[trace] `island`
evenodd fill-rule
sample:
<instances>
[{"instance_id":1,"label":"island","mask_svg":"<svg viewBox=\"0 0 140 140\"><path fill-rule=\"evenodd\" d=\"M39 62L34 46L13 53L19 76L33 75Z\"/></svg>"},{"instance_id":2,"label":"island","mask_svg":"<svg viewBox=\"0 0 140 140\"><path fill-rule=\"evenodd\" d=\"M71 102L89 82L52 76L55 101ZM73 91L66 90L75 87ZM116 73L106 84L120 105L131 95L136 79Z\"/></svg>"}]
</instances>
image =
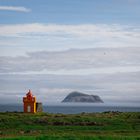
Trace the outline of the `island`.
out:
<instances>
[{"instance_id":1,"label":"island","mask_svg":"<svg viewBox=\"0 0 140 140\"><path fill-rule=\"evenodd\" d=\"M90 95L75 91L70 93L63 99L65 100L62 100L62 104L64 102L75 102L90 103L103 103L103 100L97 95Z\"/></svg>"}]
</instances>

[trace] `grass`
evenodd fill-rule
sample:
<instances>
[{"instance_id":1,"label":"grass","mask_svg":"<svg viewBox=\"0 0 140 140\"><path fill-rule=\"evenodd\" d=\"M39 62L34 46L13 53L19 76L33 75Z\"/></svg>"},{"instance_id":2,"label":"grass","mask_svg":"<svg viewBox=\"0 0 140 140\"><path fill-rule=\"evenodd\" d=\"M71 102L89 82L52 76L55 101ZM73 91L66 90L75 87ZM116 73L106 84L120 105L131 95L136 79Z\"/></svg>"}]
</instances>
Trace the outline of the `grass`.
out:
<instances>
[{"instance_id":1,"label":"grass","mask_svg":"<svg viewBox=\"0 0 140 140\"><path fill-rule=\"evenodd\" d=\"M35 114L15 113L0 113L0 140L15 140L13 139L20 140L28 139L39 140L43 140L45 139L50 140L54 140L58 139L63 140L103 140L103 139L108 140L140 140L140 114L139 112L135 113L130 113L110 112L106 112L104 113L91 113L71 114L67 115L63 114L57 114L39 113Z\"/></svg>"},{"instance_id":2,"label":"grass","mask_svg":"<svg viewBox=\"0 0 140 140\"><path fill-rule=\"evenodd\" d=\"M29 137L25 136L27 137L23 136L25 137L10 138L3 138L0 140L139 140L139 138L135 137L110 137L96 136L95 137L93 136L94 137L88 136L81 136L83 137L79 136L78 137L72 136L66 136L62 137L58 136L45 136L33 137Z\"/></svg>"}]
</instances>

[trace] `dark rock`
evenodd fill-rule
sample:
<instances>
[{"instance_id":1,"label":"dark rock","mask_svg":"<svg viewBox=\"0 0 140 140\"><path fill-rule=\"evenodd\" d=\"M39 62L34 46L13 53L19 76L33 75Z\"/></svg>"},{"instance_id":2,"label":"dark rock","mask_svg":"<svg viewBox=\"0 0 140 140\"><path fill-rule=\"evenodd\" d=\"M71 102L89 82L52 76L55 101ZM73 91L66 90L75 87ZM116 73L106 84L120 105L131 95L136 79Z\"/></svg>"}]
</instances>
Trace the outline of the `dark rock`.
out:
<instances>
[{"instance_id":1,"label":"dark rock","mask_svg":"<svg viewBox=\"0 0 140 140\"><path fill-rule=\"evenodd\" d=\"M76 92L72 92L61 102L80 102L95 103L103 103L102 99L97 95L90 95L82 93L75 91Z\"/></svg>"}]
</instances>

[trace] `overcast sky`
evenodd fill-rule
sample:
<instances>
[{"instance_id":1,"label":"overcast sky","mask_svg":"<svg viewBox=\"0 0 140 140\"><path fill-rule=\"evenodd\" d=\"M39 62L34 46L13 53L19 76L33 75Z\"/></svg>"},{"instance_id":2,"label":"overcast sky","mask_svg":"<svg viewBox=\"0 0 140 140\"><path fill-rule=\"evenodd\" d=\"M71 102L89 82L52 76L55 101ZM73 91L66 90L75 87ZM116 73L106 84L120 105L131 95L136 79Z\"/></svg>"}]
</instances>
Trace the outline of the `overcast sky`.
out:
<instances>
[{"instance_id":1,"label":"overcast sky","mask_svg":"<svg viewBox=\"0 0 140 140\"><path fill-rule=\"evenodd\" d=\"M30 88L35 96L45 104L50 103L59 103L70 91L80 91L88 94L99 95L105 103L121 105L122 104L131 106L133 105L140 106L140 0L35 0L0 0L0 103L22 103L22 98Z\"/></svg>"}]
</instances>

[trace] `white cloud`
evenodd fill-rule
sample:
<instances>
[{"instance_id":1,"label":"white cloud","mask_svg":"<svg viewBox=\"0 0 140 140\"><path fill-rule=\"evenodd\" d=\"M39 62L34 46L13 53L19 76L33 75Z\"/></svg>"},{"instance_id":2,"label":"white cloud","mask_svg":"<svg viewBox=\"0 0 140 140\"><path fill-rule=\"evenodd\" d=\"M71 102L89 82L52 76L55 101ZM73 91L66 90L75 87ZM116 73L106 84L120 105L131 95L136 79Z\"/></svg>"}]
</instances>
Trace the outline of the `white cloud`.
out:
<instances>
[{"instance_id":1,"label":"white cloud","mask_svg":"<svg viewBox=\"0 0 140 140\"><path fill-rule=\"evenodd\" d=\"M20 6L0 6L0 10L8 11L12 11L23 12L30 12L31 10L27 8Z\"/></svg>"},{"instance_id":2,"label":"white cloud","mask_svg":"<svg viewBox=\"0 0 140 140\"><path fill-rule=\"evenodd\" d=\"M3 73L48 73L59 74L63 73L65 74L69 74L90 73L103 73L126 72L139 71L139 64L140 55L139 57L140 49L140 28L136 27L114 24L115 25L97 24L69 25L42 24L37 23L31 24L4 25L0 25L0 36L2 44L0 44L7 55L7 57L0 57L0 65L1 67L0 72ZM8 57L12 52L15 53L19 45L19 50L23 50L24 42L20 41L22 37L28 45L27 49L24 51L32 51L37 43L37 47L41 49L44 39L46 48L41 51L32 52L27 54L23 56L18 55L17 57ZM47 47L52 48L51 43L55 42L54 50L62 45L66 49L69 43L69 48L78 48L78 49L63 51L55 52L44 51ZM11 43L10 49L6 47ZM85 49L80 49L83 45ZM3 51L1 51L1 55L3 55ZM10 38L12 38L10 43ZM15 42L15 47L13 46ZM13 51L11 51L13 47ZM39 40L38 42L35 41ZM8 41L5 40L8 39ZM19 44L22 43L22 45ZM86 49L91 48L92 49Z\"/></svg>"},{"instance_id":3,"label":"white cloud","mask_svg":"<svg viewBox=\"0 0 140 140\"><path fill-rule=\"evenodd\" d=\"M113 49L108 48L90 49L61 51L62 52L51 52L45 51L28 53L27 56L8 57L2 56L0 58L0 66L1 64L0 72L3 73L34 74L56 74L83 75L102 73L107 73L128 72L135 72L140 71L140 63L139 61L140 57L139 52L140 54L140 48L136 47L137 48L111 48Z\"/></svg>"},{"instance_id":4,"label":"white cloud","mask_svg":"<svg viewBox=\"0 0 140 140\"><path fill-rule=\"evenodd\" d=\"M115 102L118 104L122 103L131 105L131 103L135 104L139 103L140 99L140 95L139 93L140 89L139 82L140 84L139 72L133 73L131 73L127 72L129 73L125 73L105 74L97 74L80 76L72 75L71 76L67 75L13 75L1 75L0 78L0 99L1 103L6 102L10 98L5 98L7 97L11 97L11 100L9 100L9 103L13 102L13 103L17 101L22 102L22 97L27 93L28 89L28 88L32 90L33 94L37 96L37 100L41 102L43 102L43 104L56 103L60 103L69 93L73 91L77 91L82 92L88 94L98 95L103 99L105 103Z\"/></svg>"},{"instance_id":5,"label":"white cloud","mask_svg":"<svg viewBox=\"0 0 140 140\"><path fill-rule=\"evenodd\" d=\"M36 92L38 93L37 98L41 101L48 102L46 103L51 103L54 102L52 103L58 102L58 103L62 101L68 93L69 93L76 90L72 89L62 88L41 88L37 91ZM40 97L41 94L42 97ZM44 97L44 99L41 98Z\"/></svg>"},{"instance_id":6,"label":"white cloud","mask_svg":"<svg viewBox=\"0 0 140 140\"><path fill-rule=\"evenodd\" d=\"M31 70L33 71L17 72L4 72L0 73L1 74L16 74L23 75L38 74L47 74L62 75L78 75L80 76L85 75L100 74L110 74L121 73L136 72L140 72L140 66L119 66L121 67L117 66L119 67L107 67L97 68L81 69L67 70L63 69L57 70L45 70L37 71Z\"/></svg>"},{"instance_id":7,"label":"white cloud","mask_svg":"<svg viewBox=\"0 0 140 140\"><path fill-rule=\"evenodd\" d=\"M67 50L73 48L81 49L86 48L110 48L139 47L140 41L140 27L138 26L131 26L115 24L109 24L111 25L103 24L89 24L69 25L47 24L33 23L31 24L26 24L4 25L0 25L0 36L1 42L8 42L12 46L8 45L6 46L0 45L3 49L3 50L2 54L0 51L0 55L8 55L14 56L19 55L19 53L24 55L27 51L54 50L52 51L61 50ZM10 51L11 49L12 47L14 51ZM14 48L13 43L14 41L15 46ZM20 47L15 47L18 46ZM22 52L20 51L23 50Z\"/></svg>"},{"instance_id":8,"label":"white cloud","mask_svg":"<svg viewBox=\"0 0 140 140\"><path fill-rule=\"evenodd\" d=\"M129 39L133 38L134 39L138 39L140 36L140 29L139 27L135 27L123 26L115 24L111 25L101 24L90 24L72 25L62 25L48 24L44 24L35 23L31 24L26 24L8 25L0 25L0 36L18 36L16 37L29 36L33 37L36 36L43 36L45 35L50 36L48 35L55 36L63 37L66 35L71 35L75 37L90 39L110 39L110 40L114 38L119 39L119 38L126 39L126 38Z\"/></svg>"}]
</instances>

